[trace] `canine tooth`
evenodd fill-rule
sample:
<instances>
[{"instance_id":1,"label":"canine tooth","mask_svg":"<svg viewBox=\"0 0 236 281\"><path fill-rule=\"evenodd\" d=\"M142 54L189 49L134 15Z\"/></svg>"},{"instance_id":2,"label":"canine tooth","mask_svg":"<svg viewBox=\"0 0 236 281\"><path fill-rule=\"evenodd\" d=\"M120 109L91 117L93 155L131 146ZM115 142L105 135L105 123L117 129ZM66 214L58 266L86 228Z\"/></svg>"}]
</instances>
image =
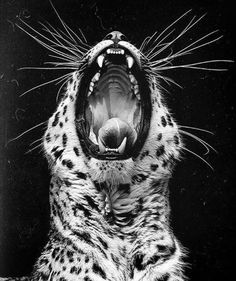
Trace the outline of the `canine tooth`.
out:
<instances>
[{"instance_id":1,"label":"canine tooth","mask_svg":"<svg viewBox=\"0 0 236 281\"><path fill-rule=\"evenodd\" d=\"M99 136L98 137L98 143L100 152L103 153L106 151L106 148L103 144Z\"/></svg>"},{"instance_id":2,"label":"canine tooth","mask_svg":"<svg viewBox=\"0 0 236 281\"><path fill-rule=\"evenodd\" d=\"M136 79L135 78L132 74L129 74L129 77L132 84L136 85L137 83Z\"/></svg>"},{"instance_id":3,"label":"canine tooth","mask_svg":"<svg viewBox=\"0 0 236 281\"><path fill-rule=\"evenodd\" d=\"M128 137L125 137L122 142L120 146L117 148L119 149L117 149L120 154L122 154L124 151L126 146L127 138Z\"/></svg>"},{"instance_id":4,"label":"canine tooth","mask_svg":"<svg viewBox=\"0 0 236 281\"><path fill-rule=\"evenodd\" d=\"M93 82L90 82L89 91L93 92L93 88L94 84Z\"/></svg>"},{"instance_id":5,"label":"canine tooth","mask_svg":"<svg viewBox=\"0 0 236 281\"><path fill-rule=\"evenodd\" d=\"M131 67L132 67L134 63L134 59L130 56L126 56L127 64L128 64L128 68L131 69Z\"/></svg>"},{"instance_id":6,"label":"canine tooth","mask_svg":"<svg viewBox=\"0 0 236 281\"><path fill-rule=\"evenodd\" d=\"M111 53L111 49L107 49L107 54L110 54Z\"/></svg>"},{"instance_id":7,"label":"canine tooth","mask_svg":"<svg viewBox=\"0 0 236 281\"><path fill-rule=\"evenodd\" d=\"M105 57L104 55L100 55L99 57L98 55L97 62L100 68L102 68Z\"/></svg>"},{"instance_id":8,"label":"canine tooth","mask_svg":"<svg viewBox=\"0 0 236 281\"><path fill-rule=\"evenodd\" d=\"M100 74L101 73L97 72L92 79L92 82L97 82L98 81L100 77Z\"/></svg>"},{"instance_id":9,"label":"canine tooth","mask_svg":"<svg viewBox=\"0 0 236 281\"><path fill-rule=\"evenodd\" d=\"M120 51L123 56L124 54L125 53L123 49Z\"/></svg>"}]
</instances>

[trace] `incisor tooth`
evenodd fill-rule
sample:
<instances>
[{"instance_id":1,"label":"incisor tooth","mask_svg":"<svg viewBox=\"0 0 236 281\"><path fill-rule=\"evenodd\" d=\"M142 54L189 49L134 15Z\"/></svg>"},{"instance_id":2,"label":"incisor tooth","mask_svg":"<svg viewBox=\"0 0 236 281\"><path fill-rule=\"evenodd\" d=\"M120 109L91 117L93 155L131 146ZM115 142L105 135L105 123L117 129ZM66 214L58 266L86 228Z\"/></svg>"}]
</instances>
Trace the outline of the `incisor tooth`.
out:
<instances>
[{"instance_id":1,"label":"incisor tooth","mask_svg":"<svg viewBox=\"0 0 236 281\"><path fill-rule=\"evenodd\" d=\"M100 68L102 68L105 57L104 55L100 55L99 57L98 55L97 62Z\"/></svg>"},{"instance_id":2,"label":"incisor tooth","mask_svg":"<svg viewBox=\"0 0 236 281\"><path fill-rule=\"evenodd\" d=\"M127 64L128 64L128 68L131 69L131 67L132 67L134 63L134 59L130 56L126 56Z\"/></svg>"},{"instance_id":3,"label":"incisor tooth","mask_svg":"<svg viewBox=\"0 0 236 281\"><path fill-rule=\"evenodd\" d=\"M118 151L121 155L125 150L127 139L127 137L125 137L122 142L120 146L118 147Z\"/></svg>"}]
</instances>

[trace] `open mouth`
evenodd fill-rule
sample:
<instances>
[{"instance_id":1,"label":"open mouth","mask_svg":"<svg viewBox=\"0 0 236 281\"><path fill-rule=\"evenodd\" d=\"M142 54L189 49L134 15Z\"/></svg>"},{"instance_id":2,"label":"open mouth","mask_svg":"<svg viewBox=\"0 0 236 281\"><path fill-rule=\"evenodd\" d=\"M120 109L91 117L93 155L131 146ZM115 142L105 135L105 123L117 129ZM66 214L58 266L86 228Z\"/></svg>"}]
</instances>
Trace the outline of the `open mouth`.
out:
<instances>
[{"instance_id":1,"label":"open mouth","mask_svg":"<svg viewBox=\"0 0 236 281\"><path fill-rule=\"evenodd\" d=\"M141 149L148 133L151 113L150 91L145 73L141 69L138 63L128 50L119 46L106 48L99 54L85 71L81 81L76 106L76 115L77 131L83 149L93 157L100 159L107 159L111 160L126 159L135 156Z\"/></svg>"}]
</instances>

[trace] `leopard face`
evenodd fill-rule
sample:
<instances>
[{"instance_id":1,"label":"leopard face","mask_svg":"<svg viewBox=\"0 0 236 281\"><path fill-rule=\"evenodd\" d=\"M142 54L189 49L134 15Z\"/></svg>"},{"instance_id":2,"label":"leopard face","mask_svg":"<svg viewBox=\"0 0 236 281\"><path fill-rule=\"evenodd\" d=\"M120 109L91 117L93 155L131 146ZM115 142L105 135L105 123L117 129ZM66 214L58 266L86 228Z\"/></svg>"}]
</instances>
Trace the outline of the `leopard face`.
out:
<instances>
[{"instance_id":1,"label":"leopard face","mask_svg":"<svg viewBox=\"0 0 236 281\"><path fill-rule=\"evenodd\" d=\"M83 178L89 176L93 182L106 182L110 184L122 184L131 183L135 178L152 177L163 175L170 176L175 160L179 158L182 143L177 124L173 119L163 99L157 78L153 73L146 57L135 46L128 42L122 33L115 31L109 34L89 51L84 58L79 69L73 73L72 77L68 83L63 97L60 101L56 111L49 120L47 129L44 136L44 148L53 173L79 175Z\"/></svg>"}]
</instances>

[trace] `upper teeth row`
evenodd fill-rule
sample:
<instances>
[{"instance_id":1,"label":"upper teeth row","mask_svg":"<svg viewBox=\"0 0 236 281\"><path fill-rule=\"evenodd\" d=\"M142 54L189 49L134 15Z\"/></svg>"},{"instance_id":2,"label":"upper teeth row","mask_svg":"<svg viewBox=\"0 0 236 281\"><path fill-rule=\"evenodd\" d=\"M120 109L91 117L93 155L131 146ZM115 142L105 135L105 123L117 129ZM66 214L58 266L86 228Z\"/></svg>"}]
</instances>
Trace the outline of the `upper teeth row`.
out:
<instances>
[{"instance_id":1,"label":"upper teeth row","mask_svg":"<svg viewBox=\"0 0 236 281\"><path fill-rule=\"evenodd\" d=\"M126 56L126 61L129 69L131 69L134 63L134 60L131 56L127 55ZM102 68L105 58L105 56L106 55L102 54L98 56L97 61L98 64L100 68ZM108 49L107 52L107 54L120 54L124 55L124 50L118 50Z\"/></svg>"},{"instance_id":2,"label":"upper teeth row","mask_svg":"<svg viewBox=\"0 0 236 281\"><path fill-rule=\"evenodd\" d=\"M113 49L107 49L106 53L109 54L119 54L124 55L125 51L122 49L117 50Z\"/></svg>"}]
</instances>

